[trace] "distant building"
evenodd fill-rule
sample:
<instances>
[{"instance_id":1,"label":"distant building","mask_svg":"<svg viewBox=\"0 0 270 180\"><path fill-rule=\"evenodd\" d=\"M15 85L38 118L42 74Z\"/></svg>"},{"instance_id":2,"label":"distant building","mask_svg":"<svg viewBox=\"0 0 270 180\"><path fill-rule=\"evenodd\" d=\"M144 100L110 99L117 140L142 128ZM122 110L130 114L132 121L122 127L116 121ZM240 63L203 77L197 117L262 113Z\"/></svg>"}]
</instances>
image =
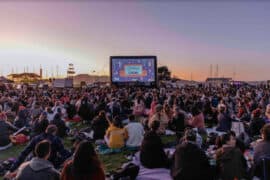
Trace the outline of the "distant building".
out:
<instances>
[{"instance_id":1,"label":"distant building","mask_svg":"<svg viewBox=\"0 0 270 180\"><path fill-rule=\"evenodd\" d=\"M110 80L109 76L99 76L95 75L95 76L87 74L79 74L74 76L73 77L73 83L74 87L82 87L80 86L85 85L97 82L109 82Z\"/></svg>"},{"instance_id":2,"label":"distant building","mask_svg":"<svg viewBox=\"0 0 270 180\"><path fill-rule=\"evenodd\" d=\"M11 83L14 82L10 80L4 77L5 76L0 76L0 84L3 83Z\"/></svg>"},{"instance_id":3,"label":"distant building","mask_svg":"<svg viewBox=\"0 0 270 180\"><path fill-rule=\"evenodd\" d=\"M232 78L225 77L221 77L219 78L207 78L206 80L206 84L216 85L229 84L232 80Z\"/></svg>"},{"instance_id":4,"label":"distant building","mask_svg":"<svg viewBox=\"0 0 270 180\"><path fill-rule=\"evenodd\" d=\"M10 80L14 81L16 83L23 82L30 83L37 82L41 80L41 76L37 74L33 73L21 73L19 74L10 74L6 77Z\"/></svg>"},{"instance_id":5,"label":"distant building","mask_svg":"<svg viewBox=\"0 0 270 180\"><path fill-rule=\"evenodd\" d=\"M57 78L59 79L53 79L52 83L52 87L57 88L72 88L73 86L73 79L69 78L61 78L63 79Z\"/></svg>"}]
</instances>

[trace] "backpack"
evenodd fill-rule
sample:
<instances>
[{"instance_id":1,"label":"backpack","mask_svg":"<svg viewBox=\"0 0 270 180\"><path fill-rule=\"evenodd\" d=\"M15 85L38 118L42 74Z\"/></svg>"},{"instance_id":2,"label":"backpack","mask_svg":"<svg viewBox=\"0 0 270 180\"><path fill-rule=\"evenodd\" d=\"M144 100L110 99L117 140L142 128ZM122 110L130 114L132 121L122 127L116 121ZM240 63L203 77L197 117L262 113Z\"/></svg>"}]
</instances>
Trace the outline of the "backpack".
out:
<instances>
[{"instance_id":1,"label":"backpack","mask_svg":"<svg viewBox=\"0 0 270 180\"><path fill-rule=\"evenodd\" d=\"M23 134L19 134L15 136L10 136L10 139L13 144L18 145L26 144L29 140L29 137Z\"/></svg>"},{"instance_id":2,"label":"backpack","mask_svg":"<svg viewBox=\"0 0 270 180\"><path fill-rule=\"evenodd\" d=\"M9 159L0 163L0 176L4 176L7 171L9 171L13 164L15 163L16 159L12 158L9 158Z\"/></svg>"}]
</instances>

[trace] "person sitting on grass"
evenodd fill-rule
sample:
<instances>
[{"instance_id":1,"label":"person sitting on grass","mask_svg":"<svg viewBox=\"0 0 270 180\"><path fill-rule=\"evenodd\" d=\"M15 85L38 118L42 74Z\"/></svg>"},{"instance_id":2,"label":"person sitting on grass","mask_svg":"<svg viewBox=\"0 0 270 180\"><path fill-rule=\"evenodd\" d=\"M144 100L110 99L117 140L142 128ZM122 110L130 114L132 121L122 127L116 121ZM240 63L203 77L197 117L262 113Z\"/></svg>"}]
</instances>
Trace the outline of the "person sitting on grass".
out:
<instances>
[{"instance_id":1,"label":"person sitting on grass","mask_svg":"<svg viewBox=\"0 0 270 180\"><path fill-rule=\"evenodd\" d=\"M15 179L18 180L25 180L29 179L34 180L58 180L60 179L60 175L58 171L54 168L53 164L49 161L48 160L50 156L51 150L51 145L49 141L45 140L44 140L36 144L34 154L35 152L35 157L30 161L25 163L20 166L16 177Z\"/></svg>"},{"instance_id":2,"label":"person sitting on grass","mask_svg":"<svg viewBox=\"0 0 270 180\"><path fill-rule=\"evenodd\" d=\"M261 132L262 139L257 140L256 144L255 142L254 155L254 162L252 170L253 171L253 175L260 179L267 179L267 174L266 170L269 170L267 166L268 163L269 165L270 151L270 125L269 123L265 125L262 127Z\"/></svg>"},{"instance_id":3,"label":"person sitting on grass","mask_svg":"<svg viewBox=\"0 0 270 180\"><path fill-rule=\"evenodd\" d=\"M33 136L35 136L40 135L40 134L45 132L46 129L49 124L49 122L47 118L47 114L48 113L44 112L42 113L41 113L38 119L36 119L32 122L33 132Z\"/></svg>"},{"instance_id":4,"label":"person sitting on grass","mask_svg":"<svg viewBox=\"0 0 270 180\"><path fill-rule=\"evenodd\" d=\"M137 180L152 179L152 180L157 179L164 179L168 180L172 179L170 175L170 170L168 169L169 165L169 161L167 156L164 150L164 146L159 136L155 135L153 132L149 132L145 134L140 150L141 151L136 154L135 153L135 157L132 163L140 167L139 170L138 176L136 178Z\"/></svg>"},{"instance_id":5,"label":"person sitting on grass","mask_svg":"<svg viewBox=\"0 0 270 180\"><path fill-rule=\"evenodd\" d=\"M177 138L180 139L184 131L185 127L185 114L181 111L179 107L175 107L174 109L174 113L171 121L169 121L169 129L175 132L176 132Z\"/></svg>"},{"instance_id":6,"label":"person sitting on grass","mask_svg":"<svg viewBox=\"0 0 270 180\"><path fill-rule=\"evenodd\" d=\"M149 133L153 134L157 136L159 135L159 132L160 122L155 120L156 121L153 121L150 125L150 132L149 130L148 135Z\"/></svg>"},{"instance_id":7,"label":"person sitting on grass","mask_svg":"<svg viewBox=\"0 0 270 180\"><path fill-rule=\"evenodd\" d=\"M128 135L127 131L126 130L122 128L122 124L121 121L117 115L113 120L113 121L110 125L106 132L105 139L106 142L109 148L114 149L120 149L124 147L125 145L125 140L127 139Z\"/></svg>"},{"instance_id":8,"label":"person sitting on grass","mask_svg":"<svg viewBox=\"0 0 270 180\"><path fill-rule=\"evenodd\" d=\"M74 155L73 160L67 161L64 166L63 170L61 174L61 180L86 180L90 179L97 180L105 180L105 174L100 161L97 154L94 149L93 145L90 142L86 141L82 141L77 147Z\"/></svg>"},{"instance_id":9,"label":"person sitting on grass","mask_svg":"<svg viewBox=\"0 0 270 180\"><path fill-rule=\"evenodd\" d=\"M167 116L164 112L163 110L163 106L159 104L155 107L155 114L150 118L149 123L149 127L153 121L158 121L160 122L159 133L164 134L165 134L165 131L168 125L169 120Z\"/></svg>"},{"instance_id":10,"label":"person sitting on grass","mask_svg":"<svg viewBox=\"0 0 270 180\"><path fill-rule=\"evenodd\" d=\"M135 117L134 115L130 115L129 118L130 123L124 127L127 132L128 136L127 142L126 140L126 146L131 149L138 149L140 146L142 142L144 133L144 129L141 123L137 122L135 122Z\"/></svg>"},{"instance_id":11,"label":"person sitting on grass","mask_svg":"<svg viewBox=\"0 0 270 180\"><path fill-rule=\"evenodd\" d=\"M66 136L68 128L67 127L65 123L61 118L61 114L59 113L57 113L54 118L55 119L50 122L50 124L52 124L56 126L58 130L57 132L57 136L63 138L65 136Z\"/></svg>"},{"instance_id":12,"label":"person sitting on grass","mask_svg":"<svg viewBox=\"0 0 270 180\"><path fill-rule=\"evenodd\" d=\"M96 140L103 139L110 122L107 116L106 117L106 112L103 110L99 112L98 116L96 116L92 122L92 129L94 134L93 135L93 139Z\"/></svg>"},{"instance_id":13,"label":"person sitting on grass","mask_svg":"<svg viewBox=\"0 0 270 180\"><path fill-rule=\"evenodd\" d=\"M261 117L261 110L259 108L255 109L252 113L252 115L251 122L249 128L250 135L251 137L258 136L260 135L260 131L264 125L265 124L265 120L262 118Z\"/></svg>"},{"instance_id":14,"label":"person sitting on grass","mask_svg":"<svg viewBox=\"0 0 270 180\"><path fill-rule=\"evenodd\" d=\"M56 113L53 112L51 107L47 107L46 110L47 114L47 118L50 123L52 120L53 120Z\"/></svg>"},{"instance_id":15,"label":"person sitting on grass","mask_svg":"<svg viewBox=\"0 0 270 180\"><path fill-rule=\"evenodd\" d=\"M270 105L269 103L266 107L265 114L265 119L264 117L265 123L270 123Z\"/></svg>"},{"instance_id":16,"label":"person sitting on grass","mask_svg":"<svg viewBox=\"0 0 270 180\"><path fill-rule=\"evenodd\" d=\"M5 113L3 112L2 111L0 107L0 150L3 149L5 149L11 146L12 146L9 136L11 135L10 131L14 131L18 130L17 127L13 126L10 122L7 121L7 117Z\"/></svg>"},{"instance_id":17,"label":"person sitting on grass","mask_svg":"<svg viewBox=\"0 0 270 180\"><path fill-rule=\"evenodd\" d=\"M226 108L227 107L223 104L220 104L218 107L218 113L219 111L218 118L218 124L216 130L220 132L228 132L231 128L232 120L228 114Z\"/></svg>"},{"instance_id":18,"label":"person sitting on grass","mask_svg":"<svg viewBox=\"0 0 270 180\"><path fill-rule=\"evenodd\" d=\"M18 115L16 118L15 117L14 124L17 128L21 128L25 126L28 126L29 122L28 121L28 117L27 110L24 109L24 110L19 111Z\"/></svg>"},{"instance_id":19,"label":"person sitting on grass","mask_svg":"<svg viewBox=\"0 0 270 180\"><path fill-rule=\"evenodd\" d=\"M219 178L224 179L243 179L247 178L247 163L242 153L238 147L236 147L236 140L233 134L229 132L230 133L223 134L221 137L221 145L223 146L216 151L216 156L217 166Z\"/></svg>"},{"instance_id":20,"label":"person sitting on grass","mask_svg":"<svg viewBox=\"0 0 270 180\"><path fill-rule=\"evenodd\" d=\"M196 141L197 141L197 132L192 129L186 129L184 133L183 142L177 145L176 148L173 158L174 160L171 172L172 177L175 179L191 180L196 179L211 179L210 176L210 165L207 157L203 150L199 147Z\"/></svg>"},{"instance_id":21,"label":"person sitting on grass","mask_svg":"<svg viewBox=\"0 0 270 180\"><path fill-rule=\"evenodd\" d=\"M198 130L200 130L204 131L205 129L205 121L203 112L201 111L199 107L197 107L197 105L193 107L192 108L192 112L193 118L190 125L194 128L198 128Z\"/></svg>"},{"instance_id":22,"label":"person sitting on grass","mask_svg":"<svg viewBox=\"0 0 270 180\"><path fill-rule=\"evenodd\" d=\"M71 154L70 152L65 149L63 144L60 138L56 136L57 132L57 127L54 125L49 125L46 130L45 133L43 133L33 138L21 153L16 161L12 166L10 170L13 171L15 171L19 166L35 148L36 144L44 140L48 140L51 144L52 149L51 150L50 156L48 160L53 163L53 164L55 167L59 167Z\"/></svg>"},{"instance_id":23,"label":"person sitting on grass","mask_svg":"<svg viewBox=\"0 0 270 180\"><path fill-rule=\"evenodd\" d=\"M256 145L254 149L254 160L255 164L259 164L261 158L266 157L270 157L270 124L265 124L261 130L262 141L261 139Z\"/></svg>"}]
</instances>

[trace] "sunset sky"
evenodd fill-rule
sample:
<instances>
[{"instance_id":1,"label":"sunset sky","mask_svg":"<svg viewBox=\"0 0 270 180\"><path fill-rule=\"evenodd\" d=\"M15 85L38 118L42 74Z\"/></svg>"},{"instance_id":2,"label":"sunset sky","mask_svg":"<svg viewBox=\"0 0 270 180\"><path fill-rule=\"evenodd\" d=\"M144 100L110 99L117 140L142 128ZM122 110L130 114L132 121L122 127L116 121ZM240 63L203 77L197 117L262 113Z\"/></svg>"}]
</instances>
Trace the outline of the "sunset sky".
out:
<instances>
[{"instance_id":1,"label":"sunset sky","mask_svg":"<svg viewBox=\"0 0 270 180\"><path fill-rule=\"evenodd\" d=\"M219 64L219 75L232 77L235 70L237 80L263 80L270 79L270 2L264 1L235 1L222 2L206 1L193 1L189 2L184 0L155 1L151 0L145 1L126 1L119 0L111 2L103 0L99 1L87 0L52 1L40 0L36 2L29 0L18 1L14 0L8 1L2 0L0 4L0 73L7 76L11 71L22 72L24 68L28 67L28 71L37 71L40 65L51 75L51 70L55 71L58 64L60 74L65 74L69 62L75 64L76 73L90 73L95 70L97 74L109 74L109 56L116 55L156 55L160 65L167 65L172 71L173 75L186 79L190 79L192 74L193 80L205 80L210 73L210 64Z\"/></svg>"}]
</instances>

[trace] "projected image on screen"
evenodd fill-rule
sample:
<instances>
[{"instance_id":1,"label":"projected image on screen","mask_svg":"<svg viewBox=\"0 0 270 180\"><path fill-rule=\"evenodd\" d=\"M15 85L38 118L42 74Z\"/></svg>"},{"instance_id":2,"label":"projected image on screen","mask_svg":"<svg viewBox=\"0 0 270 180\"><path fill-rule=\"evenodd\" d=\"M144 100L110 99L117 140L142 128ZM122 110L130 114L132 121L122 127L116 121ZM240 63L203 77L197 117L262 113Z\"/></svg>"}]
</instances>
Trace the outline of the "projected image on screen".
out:
<instances>
[{"instance_id":1,"label":"projected image on screen","mask_svg":"<svg viewBox=\"0 0 270 180\"><path fill-rule=\"evenodd\" d=\"M154 82L155 80L155 72L156 74L155 65L155 58L127 58L115 57L117 58L111 58L111 69L112 81L115 82Z\"/></svg>"}]
</instances>

